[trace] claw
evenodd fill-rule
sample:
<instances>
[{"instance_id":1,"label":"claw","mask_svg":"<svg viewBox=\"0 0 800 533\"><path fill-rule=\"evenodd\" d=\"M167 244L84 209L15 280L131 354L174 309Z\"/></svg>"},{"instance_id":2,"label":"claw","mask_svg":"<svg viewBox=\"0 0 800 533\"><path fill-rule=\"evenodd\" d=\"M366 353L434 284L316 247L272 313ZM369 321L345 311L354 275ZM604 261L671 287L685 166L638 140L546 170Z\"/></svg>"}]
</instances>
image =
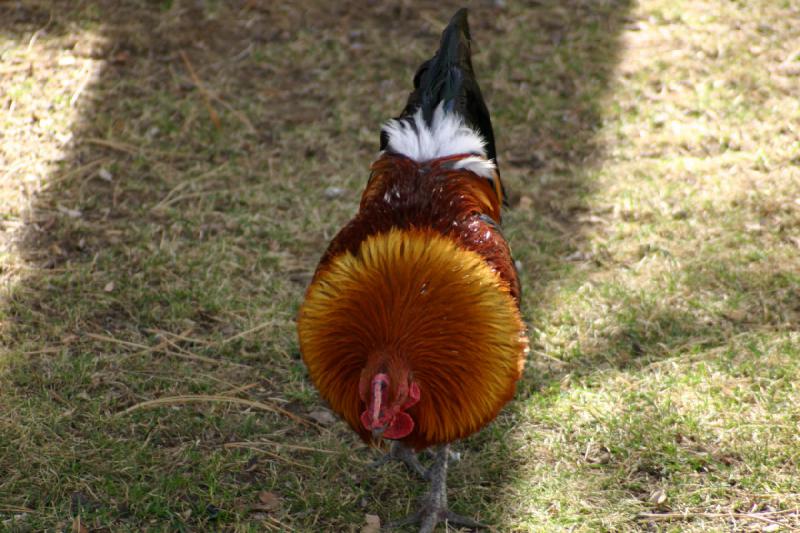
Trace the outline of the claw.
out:
<instances>
[{"instance_id":1,"label":"claw","mask_svg":"<svg viewBox=\"0 0 800 533\"><path fill-rule=\"evenodd\" d=\"M447 523L458 526L466 527L474 529L487 529L490 527L488 525L478 522L468 517L461 515L448 511L445 519Z\"/></svg>"},{"instance_id":2,"label":"claw","mask_svg":"<svg viewBox=\"0 0 800 533\"><path fill-rule=\"evenodd\" d=\"M422 512L418 511L400 519L390 522L384 525L382 529L386 531L421 522L422 518Z\"/></svg>"},{"instance_id":3,"label":"claw","mask_svg":"<svg viewBox=\"0 0 800 533\"><path fill-rule=\"evenodd\" d=\"M467 517L445 510L426 509L411 514L398 520L387 523L383 528L384 531L388 531L413 524L420 524L420 533L432 533L439 522L445 522L450 525L470 528L475 530L488 529L488 525L476 521Z\"/></svg>"}]
</instances>

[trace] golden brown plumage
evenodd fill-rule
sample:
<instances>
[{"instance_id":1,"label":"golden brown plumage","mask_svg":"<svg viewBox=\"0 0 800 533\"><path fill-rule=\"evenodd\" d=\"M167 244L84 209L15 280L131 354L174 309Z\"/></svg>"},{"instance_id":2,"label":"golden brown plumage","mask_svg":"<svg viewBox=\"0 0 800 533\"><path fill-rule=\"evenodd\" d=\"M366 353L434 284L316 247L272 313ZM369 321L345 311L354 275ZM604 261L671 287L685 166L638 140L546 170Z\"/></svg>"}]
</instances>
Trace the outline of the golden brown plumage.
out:
<instances>
[{"instance_id":1,"label":"golden brown plumage","mask_svg":"<svg viewBox=\"0 0 800 533\"><path fill-rule=\"evenodd\" d=\"M364 368L386 366L391 376L407 368L420 388L420 402L408 410L415 422L414 431L403 440L416 449L464 438L489 422L512 396L522 368L526 343L517 305L506 284L480 254L430 228L394 229L365 238L354 254L346 250L321 266L304 304L299 325L302 351L314 383L336 412L368 441L371 435L358 419L365 408L359 396L359 381Z\"/></svg>"}]
</instances>

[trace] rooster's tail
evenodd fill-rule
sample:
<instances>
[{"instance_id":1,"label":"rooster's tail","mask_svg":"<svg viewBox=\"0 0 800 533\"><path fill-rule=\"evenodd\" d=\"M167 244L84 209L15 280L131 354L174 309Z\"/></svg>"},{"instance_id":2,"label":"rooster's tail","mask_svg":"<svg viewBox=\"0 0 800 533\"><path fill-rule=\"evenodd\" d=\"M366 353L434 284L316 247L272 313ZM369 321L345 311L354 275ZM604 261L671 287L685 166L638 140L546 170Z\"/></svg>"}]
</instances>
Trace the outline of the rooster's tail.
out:
<instances>
[{"instance_id":1,"label":"rooster's tail","mask_svg":"<svg viewBox=\"0 0 800 533\"><path fill-rule=\"evenodd\" d=\"M388 122L381 131L381 150L400 153L418 161L428 160L458 154L471 154L482 156L496 173L496 153L492 126L488 110L475 77L471 60L471 41L466 9L462 8L453 17L443 32L439 49L433 57L421 64L414 77L414 89L409 96L406 106L399 117Z\"/></svg>"}]
</instances>

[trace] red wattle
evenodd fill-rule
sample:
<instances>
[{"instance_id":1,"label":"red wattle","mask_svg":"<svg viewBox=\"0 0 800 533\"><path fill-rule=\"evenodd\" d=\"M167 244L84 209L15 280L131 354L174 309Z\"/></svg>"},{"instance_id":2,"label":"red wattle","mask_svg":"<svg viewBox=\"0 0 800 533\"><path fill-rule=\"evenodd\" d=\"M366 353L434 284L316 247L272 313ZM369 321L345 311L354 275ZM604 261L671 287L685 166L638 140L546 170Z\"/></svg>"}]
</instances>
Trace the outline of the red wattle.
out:
<instances>
[{"instance_id":1,"label":"red wattle","mask_svg":"<svg viewBox=\"0 0 800 533\"><path fill-rule=\"evenodd\" d=\"M404 412L401 412L397 414L392 423L383 434L383 437L389 439L402 439L411 433L414 427L414 422L411 416Z\"/></svg>"}]
</instances>

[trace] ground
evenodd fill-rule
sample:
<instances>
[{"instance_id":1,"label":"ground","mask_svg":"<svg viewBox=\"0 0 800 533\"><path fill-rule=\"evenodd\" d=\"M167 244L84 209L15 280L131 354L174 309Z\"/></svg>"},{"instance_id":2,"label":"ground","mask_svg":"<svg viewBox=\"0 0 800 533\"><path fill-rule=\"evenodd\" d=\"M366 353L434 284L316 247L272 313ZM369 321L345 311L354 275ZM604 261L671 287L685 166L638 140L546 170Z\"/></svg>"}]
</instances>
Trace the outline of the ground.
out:
<instances>
[{"instance_id":1,"label":"ground","mask_svg":"<svg viewBox=\"0 0 800 533\"><path fill-rule=\"evenodd\" d=\"M374 531L374 522L406 514L426 488L396 464L372 472L366 464L377 456L326 411L299 358L294 318L312 270L333 233L353 214L376 148L379 123L401 110L414 69L433 49L457 2L374 1L356 5L338 2L22 0L0 4L0 485L0 525L9 531ZM520 266L532 352L516 398L492 425L458 445L463 460L451 469L449 497L454 509L505 531L775 531L800 529L800 32L798 1L512 0L471 3L476 68L495 122L501 172L513 196L505 231Z\"/></svg>"}]
</instances>

